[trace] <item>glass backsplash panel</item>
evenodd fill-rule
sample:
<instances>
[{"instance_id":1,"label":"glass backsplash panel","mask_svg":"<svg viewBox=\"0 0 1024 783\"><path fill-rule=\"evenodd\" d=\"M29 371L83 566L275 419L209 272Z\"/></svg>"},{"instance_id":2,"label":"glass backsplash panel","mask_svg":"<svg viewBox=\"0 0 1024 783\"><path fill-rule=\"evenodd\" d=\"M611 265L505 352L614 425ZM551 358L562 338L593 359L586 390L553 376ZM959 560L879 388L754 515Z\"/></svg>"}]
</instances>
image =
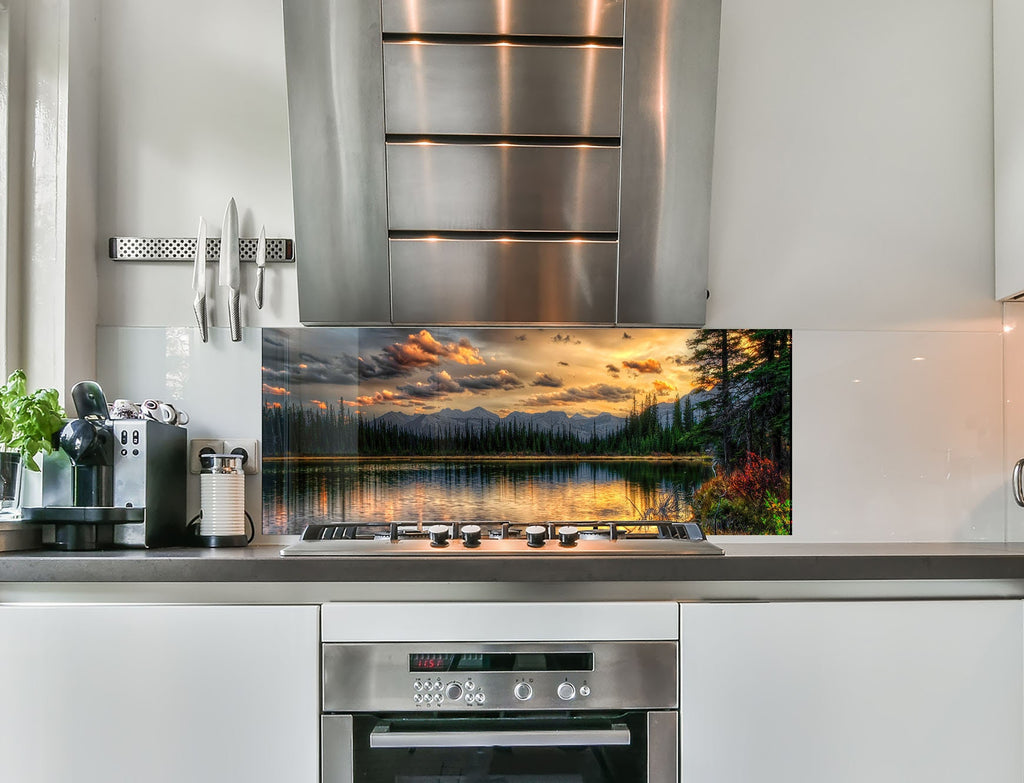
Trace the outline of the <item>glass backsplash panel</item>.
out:
<instances>
[{"instance_id":1,"label":"glass backsplash panel","mask_svg":"<svg viewBox=\"0 0 1024 783\"><path fill-rule=\"evenodd\" d=\"M524 524L547 521L696 519L708 534L791 534L791 332L787 330L446 328L288 328L263 330L263 529L266 534L298 534L308 522L506 520Z\"/></svg>"}]
</instances>

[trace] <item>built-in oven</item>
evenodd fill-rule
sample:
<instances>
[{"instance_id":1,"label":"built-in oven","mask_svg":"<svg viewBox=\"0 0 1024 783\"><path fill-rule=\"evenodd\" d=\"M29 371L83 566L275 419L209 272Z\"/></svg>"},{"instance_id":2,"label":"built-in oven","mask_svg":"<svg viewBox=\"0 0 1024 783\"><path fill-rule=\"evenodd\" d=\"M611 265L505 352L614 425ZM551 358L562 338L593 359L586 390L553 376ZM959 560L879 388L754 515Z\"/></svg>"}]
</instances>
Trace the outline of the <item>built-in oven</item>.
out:
<instances>
[{"instance_id":1,"label":"built-in oven","mask_svg":"<svg viewBox=\"0 0 1024 783\"><path fill-rule=\"evenodd\" d=\"M675 783L678 779L678 644L673 640L646 641L455 643L441 642L323 643L322 775L324 783Z\"/></svg>"}]
</instances>

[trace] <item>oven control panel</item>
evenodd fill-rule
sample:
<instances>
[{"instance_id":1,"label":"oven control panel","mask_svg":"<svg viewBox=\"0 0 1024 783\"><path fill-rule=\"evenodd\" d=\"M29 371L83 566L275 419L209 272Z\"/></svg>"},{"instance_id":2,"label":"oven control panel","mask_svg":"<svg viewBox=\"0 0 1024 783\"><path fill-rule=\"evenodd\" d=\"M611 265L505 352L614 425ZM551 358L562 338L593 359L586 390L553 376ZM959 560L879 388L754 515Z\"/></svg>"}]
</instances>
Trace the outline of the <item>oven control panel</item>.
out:
<instances>
[{"instance_id":1,"label":"oven control panel","mask_svg":"<svg viewBox=\"0 0 1024 783\"><path fill-rule=\"evenodd\" d=\"M431 642L428 646L403 643L327 643L323 645L323 700L325 712L387 711L433 711L667 709L677 708L678 644L670 641L632 642L467 644Z\"/></svg>"},{"instance_id":2,"label":"oven control panel","mask_svg":"<svg viewBox=\"0 0 1024 783\"><path fill-rule=\"evenodd\" d=\"M573 680L539 676L509 678L489 676L480 678L450 679L444 677L428 678L417 677L411 682L410 705L416 708L434 709L471 708L486 708L507 700L509 694L518 703L538 709L548 708L569 702L584 702L591 696L592 690L586 678ZM580 708L585 708L586 704L576 704ZM489 702L489 694L496 697Z\"/></svg>"}]
</instances>

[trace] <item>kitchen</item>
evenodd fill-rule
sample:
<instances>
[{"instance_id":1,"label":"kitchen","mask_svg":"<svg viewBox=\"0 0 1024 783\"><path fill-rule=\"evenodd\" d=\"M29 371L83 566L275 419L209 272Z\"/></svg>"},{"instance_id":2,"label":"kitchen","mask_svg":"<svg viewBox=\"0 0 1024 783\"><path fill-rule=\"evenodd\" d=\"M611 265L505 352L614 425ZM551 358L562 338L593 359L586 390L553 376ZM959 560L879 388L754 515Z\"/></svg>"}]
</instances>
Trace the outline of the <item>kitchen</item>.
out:
<instances>
[{"instance_id":1,"label":"kitchen","mask_svg":"<svg viewBox=\"0 0 1024 783\"><path fill-rule=\"evenodd\" d=\"M33 604L58 603L15 662L48 655L56 672L69 644L81 653L82 667L112 673L104 678L109 699L168 726L195 724L189 738L202 752L167 754L123 715L103 717L125 735L118 748L97 732L92 766L103 779L319 779L319 603L452 601L446 609L424 613L466 632L450 618L468 601L683 602L682 769L683 780L1020 780L1021 761L1021 517L1008 490L1024 420L1014 403L1022 385L1017 303L999 303L1024 288L1003 195L1012 193L1014 2L725 0L722 7L706 327L793 329L793 537L714 542L725 558L696 558L682 577L678 568L653 566L649 574L594 571L582 560L546 567L516 580L514 591L468 559L454 572L427 560L382 578L369 564L343 574L326 562L262 561L259 551L276 551L277 539L223 557L68 557L41 584L29 575L40 559L0 557L1 634L34 628ZM192 384L180 404L190 413L189 438L261 438L260 329L300 326L295 268L291 264L268 264L263 310L254 309L252 266L243 265L243 340L229 340L226 302L218 291L212 303L211 343L189 342L187 362L165 363L170 349L194 332L190 265L112 262L106 241L115 236L190 236L200 214L216 227L229 196L239 203L241 235L295 237L281 2L70 1L7 5L36 45L11 54L39 77L11 93L12 160L29 161L27 104L54 134L39 134L31 158L35 163L11 163L8 246L32 259L5 303L5 368L24 366L33 383L62 389L94 376L117 397L148 398L185 367ZM1 758L11 759L20 780L68 779L70 769L50 747L86 730L87 701L105 692L66 673L85 703L68 700L63 716L18 699L2 711ZM57 698L70 680L25 671L26 685ZM182 659L147 665L146 628ZM260 476L246 477L247 511L262 515ZM141 684L165 701L143 706L131 692ZM969 693L943 697L953 669ZM342 625L370 624L381 641L388 625L351 616ZM196 701L176 698L186 691L233 696ZM209 734L233 737L222 759ZM189 481L190 513L199 510L198 481ZM253 744L271 714L273 738Z\"/></svg>"}]
</instances>

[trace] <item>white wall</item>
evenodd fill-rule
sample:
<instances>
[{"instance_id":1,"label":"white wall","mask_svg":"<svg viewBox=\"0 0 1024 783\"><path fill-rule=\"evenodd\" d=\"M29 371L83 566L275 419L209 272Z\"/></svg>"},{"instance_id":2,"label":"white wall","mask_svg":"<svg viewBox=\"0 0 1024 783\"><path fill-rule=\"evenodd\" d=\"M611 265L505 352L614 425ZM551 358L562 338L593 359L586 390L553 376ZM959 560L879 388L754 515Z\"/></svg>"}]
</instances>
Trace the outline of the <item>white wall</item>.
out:
<instances>
[{"instance_id":1,"label":"white wall","mask_svg":"<svg viewBox=\"0 0 1024 783\"><path fill-rule=\"evenodd\" d=\"M794 327L794 538L801 540L1003 540L1006 526L1002 414L1002 327L1000 307L993 297L992 21L989 3L966 0L724 0L714 183L708 327ZM234 195L241 209L243 237L265 223L270 236L293 236L280 1L276 0L101 0L99 235L188 236L204 214L216 237L226 199ZM101 354L132 342L126 327L191 325L190 267L115 263L99 258L100 325L100 366L112 366ZM259 313L244 299L246 325L298 325L294 269L274 268L268 278L268 306ZM248 374L253 354L224 342L217 356ZM189 402L197 427L210 427L218 412L200 399ZM217 298L214 324L225 324L224 297Z\"/></svg>"}]
</instances>

